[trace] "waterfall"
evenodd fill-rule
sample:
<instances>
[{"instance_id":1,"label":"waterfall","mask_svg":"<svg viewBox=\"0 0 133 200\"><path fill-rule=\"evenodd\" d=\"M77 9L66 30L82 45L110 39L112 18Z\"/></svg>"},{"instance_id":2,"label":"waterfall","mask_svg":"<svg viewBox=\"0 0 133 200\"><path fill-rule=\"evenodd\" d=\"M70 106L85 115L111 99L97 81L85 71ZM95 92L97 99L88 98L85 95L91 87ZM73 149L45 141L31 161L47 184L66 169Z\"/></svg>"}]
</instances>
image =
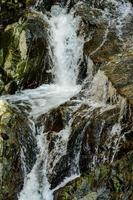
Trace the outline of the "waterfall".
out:
<instances>
[{"instance_id":1,"label":"waterfall","mask_svg":"<svg viewBox=\"0 0 133 200\"><path fill-rule=\"evenodd\" d=\"M57 6L53 6L51 10L51 14L52 16L49 23L50 23L51 28L50 33L50 46L53 50L49 51L51 52L51 57L53 64L54 62L53 74L55 78L54 79L55 84L59 85L66 88L72 88L76 86L78 74L79 72L79 66L82 59L82 57L83 51L82 53L83 45L83 39L77 36L76 29L77 31L79 19L77 18L73 18L73 16L71 13L67 14L65 9L61 9L61 8Z\"/></svg>"},{"instance_id":2,"label":"waterfall","mask_svg":"<svg viewBox=\"0 0 133 200\"><path fill-rule=\"evenodd\" d=\"M80 21L78 17L74 19L73 13L66 14L66 9L64 9L59 6L53 6L51 9L51 17L49 20L46 15L43 16L48 22L50 26L49 35L48 42L49 40L49 54L52 60L51 69L53 76L53 84L45 84L35 89L28 89L21 92L12 96L8 96L1 97L5 99L9 99L13 102L16 102L20 100L27 101L32 105L32 110L31 115L35 118L45 113L50 109L56 107L70 98L80 91L81 87L80 85L77 85L77 81L79 73L79 67L83 59L83 47L84 41L82 37L77 37L77 31Z\"/></svg>"},{"instance_id":3,"label":"waterfall","mask_svg":"<svg viewBox=\"0 0 133 200\"><path fill-rule=\"evenodd\" d=\"M120 107L120 115L115 123L110 125L110 130L107 130L107 137L105 144L106 153L103 147L98 156L100 143L100 139L103 131L106 119L99 126L95 136L95 147L92 160L90 158L90 166L95 167L98 162L98 157L100 155L101 163L108 162L113 162L118 150L120 141L123 136L121 133L122 132L121 119L123 117L126 104L122 97L119 96L108 79L102 71L98 69L93 75L93 63L89 56L85 58L87 67L87 78L83 80L83 84L79 84L78 78L80 73L81 67L84 60L83 56L84 44L84 37L80 35L79 30L81 20L71 9L68 13L68 8L71 1L68 0L65 8L58 5L53 5L50 12L40 13L42 20L46 20L48 24L48 49L50 60L50 69L48 70L52 75L53 79L51 84L43 84L35 89L27 89L12 95L5 95L1 97L16 105L28 104L31 108L28 115L29 125L37 145L35 160L33 167L29 172L26 165L26 157L25 155L27 151L26 147L21 143L21 163L24 174L24 182L23 187L18 196L18 200L53 200L53 193L57 190L62 187L70 181L80 176L80 159L84 137L93 117L92 117L94 113L97 119L99 113L99 115L116 107ZM50 111L58 107L65 102L70 103L70 116L67 116L67 121L62 129L57 132L46 130L45 121L39 124L38 122L40 118L46 115L47 118L50 117ZM89 55L92 56L102 48L108 40L108 36L112 23L115 22L116 28L118 36L122 39L122 23L130 9L130 5L125 11L126 4L121 4L120 11L121 18L109 20L101 44ZM63 157L66 156L66 160L70 162L65 174L53 187L49 177L55 172L54 169ZM54 147L49 151L50 141L48 137L53 137L54 143ZM108 10L103 10L105 17L112 17ZM43 3L43 0L37 2L33 8L34 10L38 5ZM88 148L86 151L89 151L89 144L87 144L88 146L83 148ZM69 150L69 145L73 147ZM77 134L73 134L74 130ZM115 3L117 1L111 1ZM90 26L90 30L93 23ZM72 140L74 137L74 143ZM35 10L35 12L40 12ZM51 131L53 135L51 136Z\"/></svg>"},{"instance_id":4,"label":"waterfall","mask_svg":"<svg viewBox=\"0 0 133 200\"><path fill-rule=\"evenodd\" d=\"M47 112L52 108L56 107L70 98L80 91L81 87L80 85L77 85L77 79L79 72L79 67L81 62L83 58L83 47L84 41L82 37L77 37L77 30L79 23L79 18L74 18L72 13L67 14L65 9L58 6L53 6L51 9L51 17L48 21L50 26L49 35L48 42L49 40L49 54L52 60L52 64L53 84L47 85L43 85L36 89L23 91L21 95L15 95L12 97L12 101L15 101L20 98L24 100L29 101L32 106L31 116L35 118ZM54 150L49 153L48 150L49 142L47 139L47 133L43 131L44 127L40 127L38 130L38 133L36 137L39 154L37 155L37 159L33 168L29 174L25 177L24 184L23 188L19 195L19 200L25 200L29 199L36 200L52 200L53 198L52 194L54 190L50 190L50 186L47 175L53 172L52 170L62 156L66 154L68 138L70 133L69 126L66 126L65 129L61 130L58 134L59 139L56 141ZM70 176L68 180L72 179ZM73 177L76 177L76 173L74 176ZM56 187L59 188L59 186Z\"/></svg>"}]
</instances>

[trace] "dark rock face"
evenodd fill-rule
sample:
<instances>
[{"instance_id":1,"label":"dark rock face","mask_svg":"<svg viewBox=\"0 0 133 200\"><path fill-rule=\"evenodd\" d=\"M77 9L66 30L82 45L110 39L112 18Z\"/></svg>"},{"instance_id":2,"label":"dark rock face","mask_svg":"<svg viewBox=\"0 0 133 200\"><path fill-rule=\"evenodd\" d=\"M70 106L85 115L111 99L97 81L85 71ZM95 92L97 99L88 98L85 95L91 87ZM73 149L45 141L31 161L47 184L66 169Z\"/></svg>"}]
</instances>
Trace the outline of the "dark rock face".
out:
<instances>
[{"instance_id":1,"label":"dark rock face","mask_svg":"<svg viewBox=\"0 0 133 200\"><path fill-rule=\"evenodd\" d=\"M82 22L82 28L79 32L79 34L85 34L86 40L84 47L84 54L91 57L92 60L95 65L96 72L99 68L104 71L107 76L117 90L118 93L127 98L130 103L132 104L132 61L132 55L133 37L132 39L133 31L132 24L133 20L133 16L132 14L133 8L131 4L127 1L118 1L110 2L106 1L85 1L87 2L75 5L75 15L81 16ZM124 13L122 8L126 11ZM126 13L127 9L129 11Z\"/></svg>"},{"instance_id":2,"label":"dark rock face","mask_svg":"<svg viewBox=\"0 0 133 200\"><path fill-rule=\"evenodd\" d=\"M118 106L118 102L113 103L113 107L105 109L101 107L90 110L90 107L86 105L80 107L76 112L73 118L72 131L68 141L67 158L63 158L69 160L74 160L74 153L73 149L80 149L79 165L80 167L81 177L55 192L55 200L74 200L111 199L109 200L119 199L124 200L125 198L132 199L132 189L130 176L133 170L130 164L132 157L133 144L132 135L133 124L132 95L132 46L133 42L132 33L133 33L132 26L132 16L131 12L121 23L119 20L122 13L118 11L117 5L106 1L85 1L88 2L75 5L75 15L80 16L82 20L81 24L82 28L79 30L79 34L85 35L86 41L84 45L84 53L86 56L90 56L94 64L95 74L99 68L101 69L111 82L116 91L114 92L126 98L128 102L121 116L121 105ZM102 91L102 76L98 84L97 91L100 94L94 95L95 100L101 100L103 96ZM112 99L106 94L106 104L112 104ZM65 163L64 171L69 171L69 165ZM124 5L124 2L118 0L118 5ZM106 8L108 12L108 18L105 16L105 12ZM126 1L125 3L132 9L131 5ZM120 28L118 21L123 25ZM105 81L105 86L109 83Z\"/></svg>"},{"instance_id":3,"label":"dark rock face","mask_svg":"<svg viewBox=\"0 0 133 200\"><path fill-rule=\"evenodd\" d=\"M68 126L68 123L71 117L72 112L71 108L72 104L72 102L67 102L67 103L62 105L57 108L51 110L47 113L39 117L38 117L36 126L37 125L39 127L44 127L44 133L47 134L48 152L49 157L52 156L53 158L53 160L48 160L49 166L49 168L52 168L52 172L50 169L47 169L48 172L47 173L48 179L51 184L51 188L53 188L57 186L63 179L67 174L69 169L68 164L68 156L66 155L61 156L56 164L54 166L53 164L56 158L56 155L61 154L63 153L65 145L67 151L67 144L63 139L63 137L61 140L61 132L66 129L66 126ZM58 148L59 151L54 153L54 149L56 149L57 147L58 144L59 150ZM61 152L60 152L60 148L61 150Z\"/></svg>"},{"instance_id":4,"label":"dark rock face","mask_svg":"<svg viewBox=\"0 0 133 200\"><path fill-rule=\"evenodd\" d=\"M1 165L0 172L1 181L0 186L0 199L5 200L12 200L12 199L16 200L18 192L20 191L23 184L23 177L25 172L23 171L22 160L20 159L25 159L26 167L26 173L30 172L35 161L36 157L36 145L35 140L31 133L32 131L29 125L25 112L25 108L19 108L13 107L5 101L0 100L0 105L0 167ZM22 158L22 151L23 153L24 158Z\"/></svg>"},{"instance_id":5,"label":"dark rock face","mask_svg":"<svg viewBox=\"0 0 133 200\"><path fill-rule=\"evenodd\" d=\"M118 1L114 2L102 1L85 1L88 3L83 3L75 5L75 15L81 16L82 22L82 30L80 30L80 34L85 34L86 40L84 47L84 54L90 56L93 61L97 66L97 68L102 64L110 61L111 57L116 55L120 53L127 52L127 50L131 49L133 41L132 36L133 32L132 23L133 18L132 17L132 11L133 9L131 5L128 1ZM125 10L126 8L130 10L128 14L127 13L127 17L125 13L125 17L124 19L124 14L122 10L122 6Z\"/></svg>"},{"instance_id":6,"label":"dark rock face","mask_svg":"<svg viewBox=\"0 0 133 200\"><path fill-rule=\"evenodd\" d=\"M24 12L26 9L27 8L35 2L34 0L19 0L13 1L7 0L3 0L2 2L1 0L0 7L1 12L0 15L0 29L6 26L7 25L15 22L18 21L19 18L24 15Z\"/></svg>"},{"instance_id":7,"label":"dark rock face","mask_svg":"<svg viewBox=\"0 0 133 200\"><path fill-rule=\"evenodd\" d=\"M59 138L59 132L65 129L69 121L70 131L69 136L67 144L67 148L66 152L58 161L52 170L52 173L48 174L49 181L52 189L62 182L65 177L69 177L73 174L78 173L78 169L82 173L89 173L93 170L98 166L105 163L109 164L109 163L113 162L118 159L122 159L122 157L132 150L133 141L127 138L131 138L132 132L132 126L133 122L132 115L128 114L132 112L132 108L128 105L120 103L119 98L121 98L120 96L113 102L108 95L106 105L105 107L101 106L96 107L92 107L87 104L78 105L72 100L62 105L56 109L53 109L48 113L38 118L38 122L39 126L44 125L45 129L44 130L45 134L47 131L47 138L49 145L49 153L55 148L56 142ZM78 106L78 109L71 109L75 107L73 106ZM76 97L72 99L75 100L80 97ZM80 157L77 160L77 155ZM72 120L70 124L69 120ZM99 82L96 83L99 85ZM104 75L102 78L104 79ZM109 88L113 91L113 89ZM79 164L79 168L77 167Z\"/></svg>"},{"instance_id":8,"label":"dark rock face","mask_svg":"<svg viewBox=\"0 0 133 200\"><path fill-rule=\"evenodd\" d=\"M18 89L30 88L34 88L38 86L43 83L48 83L50 80L50 75L46 72L49 67L49 62L47 46L46 37L47 39L47 23L39 18L38 14L30 13L24 21L7 26L5 30L1 35L1 40L2 42L0 48L1 64L0 68L1 72L1 80L0 93L14 93Z\"/></svg>"},{"instance_id":9,"label":"dark rock face","mask_svg":"<svg viewBox=\"0 0 133 200\"><path fill-rule=\"evenodd\" d=\"M61 108L57 108L59 109L54 109L48 113L38 118L41 118L37 120L40 121L38 122L45 125L45 132L57 132L61 131L64 127L63 117L62 114L63 114Z\"/></svg>"}]
</instances>

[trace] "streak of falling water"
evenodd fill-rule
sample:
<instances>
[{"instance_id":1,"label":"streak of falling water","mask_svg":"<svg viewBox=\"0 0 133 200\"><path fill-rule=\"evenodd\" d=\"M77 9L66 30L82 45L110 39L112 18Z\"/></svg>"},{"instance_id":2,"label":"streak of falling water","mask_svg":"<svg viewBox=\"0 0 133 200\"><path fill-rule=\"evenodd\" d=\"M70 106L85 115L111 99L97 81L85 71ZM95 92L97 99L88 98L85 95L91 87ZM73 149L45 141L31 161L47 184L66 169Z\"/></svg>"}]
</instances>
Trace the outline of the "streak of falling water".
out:
<instances>
[{"instance_id":1,"label":"streak of falling water","mask_svg":"<svg viewBox=\"0 0 133 200\"><path fill-rule=\"evenodd\" d=\"M78 67L80 64L79 60L81 60L82 61L84 40L82 38L78 37L76 32L78 27L79 18L73 18L73 17L72 13L66 14L66 10L64 8L63 10L57 6L53 6L52 10L51 11L52 16L50 20L51 31L49 40L50 44L50 48L54 50L50 50L50 54L53 64L54 62L53 74L55 78L54 82L59 85L61 85L68 88L76 86L77 78L79 71L79 67ZM53 54L54 51L54 56Z\"/></svg>"},{"instance_id":2,"label":"streak of falling water","mask_svg":"<svg viewBox=\"0 0 133 200\"><path fill-rule=\"evenodd\" d=\"M47 180L46 174L48 155L48 142L47 142L45 134L43 132L43 128L40 127L39 133L40 133L37 137L37 142L39 150L40 151L38 155L37 160L33 168L25 180L23 189L21 193L20 194L19 199L22 200L30 199L35 200L51 200L52 198L52 194L49 189L50 186ZM43 176L43 179L42 183L39 183L39 179L42 178L41 176ZM44 187L43 185L44 183Z\"/></svg>"}]
</instances>

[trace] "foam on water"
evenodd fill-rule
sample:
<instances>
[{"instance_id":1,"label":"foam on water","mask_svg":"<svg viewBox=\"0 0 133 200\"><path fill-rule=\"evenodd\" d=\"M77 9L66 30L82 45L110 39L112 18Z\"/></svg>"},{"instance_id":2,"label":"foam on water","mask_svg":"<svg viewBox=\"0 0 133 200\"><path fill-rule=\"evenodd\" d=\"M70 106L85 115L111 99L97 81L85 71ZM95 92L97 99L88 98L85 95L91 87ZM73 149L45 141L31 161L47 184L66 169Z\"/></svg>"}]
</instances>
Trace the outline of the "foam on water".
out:
<instances>
[{"instance_id":1,"label":"foam on water","mask_svg":"<svg viewBox=\"0 0 133 200\"><path fill-rule=\"evenodd\" d=\"M56 107L61 104L68 100L80 91L81 87L79 86L72 87L70 88L66 86L60 86L56 84L47 85L45 84L46 85L41 85L41 86L35 89L29 89L25 90L20 93L13 95L6 95L1 97L1 99L5 99L10 101L11 102L15 103L20 102L26 102L30 104L32 109L30 115L36 118L42 114L46 113L49 109Z\"/></svg>"}]
</instances>

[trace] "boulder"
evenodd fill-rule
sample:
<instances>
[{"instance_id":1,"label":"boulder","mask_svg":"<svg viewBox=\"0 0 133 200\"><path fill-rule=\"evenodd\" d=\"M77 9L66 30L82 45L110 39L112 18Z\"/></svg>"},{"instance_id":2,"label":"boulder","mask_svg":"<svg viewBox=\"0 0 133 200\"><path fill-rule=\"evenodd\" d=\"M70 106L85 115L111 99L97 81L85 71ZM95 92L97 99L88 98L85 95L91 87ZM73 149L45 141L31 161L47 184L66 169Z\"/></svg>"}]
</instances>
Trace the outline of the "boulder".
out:
<instances>
[{"instance_id":1,"label":"boulder","mask_svg":"<svg viewBox=\"0 0 133 200\"><path fill-rule=\"evenodd\" d=\"M4 32L0 34L1 40L0 51L1 63L0 70L1 74L0 79L1 80L0 91L3 94L8 93L13 94L16 90L28 88L34 88L38 86L43 83L48 83L50 80L50 73L46 71L50 68L48 62L49 62L47 44L47 29L48 23L35 13L29 13L25 19L13 24L9 25L5 28Z\"/></svg>"}]
</instances>

